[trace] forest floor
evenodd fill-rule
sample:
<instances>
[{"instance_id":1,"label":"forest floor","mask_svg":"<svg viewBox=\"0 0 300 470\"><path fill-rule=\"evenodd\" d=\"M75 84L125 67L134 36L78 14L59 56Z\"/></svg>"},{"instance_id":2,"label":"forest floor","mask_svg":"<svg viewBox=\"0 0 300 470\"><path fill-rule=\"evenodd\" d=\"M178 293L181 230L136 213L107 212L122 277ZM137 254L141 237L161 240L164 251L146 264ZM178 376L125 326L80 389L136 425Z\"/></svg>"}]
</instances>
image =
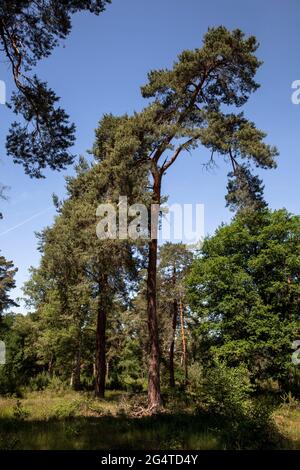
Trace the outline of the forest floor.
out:
<instances>
[{"instance_id":1,"label":"forest floor","mask_svg":"<svg viewBox=\"0 0 300 470\"><path fill-rule=\"evenodd\" d=\"M25 394L23 398L0 398L0 449L125 449L162 450L167 449L198 450L258 448L267 449L277 448L286 449L300 449L300 404L296 403L281 405L274 411L270 421L263 430L255 423L234 423L229 419L218 415L195 409L184 400L178 399L178 394L167 401L163 414L155 416L145 416L141 409L146 406L146 394L132 395L121 392L108 392L106 398L102 400L95 399L92 394L84 392L65 392L44 391Z\"/></svg>"}]
</instances>

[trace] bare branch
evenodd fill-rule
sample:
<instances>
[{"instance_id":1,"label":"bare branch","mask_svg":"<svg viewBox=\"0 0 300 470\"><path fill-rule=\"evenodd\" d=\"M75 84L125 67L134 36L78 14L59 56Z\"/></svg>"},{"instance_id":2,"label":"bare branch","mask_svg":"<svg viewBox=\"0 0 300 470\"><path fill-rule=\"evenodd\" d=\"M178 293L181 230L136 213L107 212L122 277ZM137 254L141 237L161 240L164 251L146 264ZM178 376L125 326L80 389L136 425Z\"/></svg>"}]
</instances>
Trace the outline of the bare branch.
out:
<instances>
[{"instance_id":1,"label":"bare branch","mask_svg":"<svg viewBox=\"0 0 300 470\"><path fill-rule=\"evenodd\" d=\"M161 168L160 173L162 174L174 163L181 152L183 150L187 148L187 146L193 142L195 138L193 137L191 138L183 144L178 147L173 155L169 161L165 161L165 162Z\"/></svg>"}]
</instances>

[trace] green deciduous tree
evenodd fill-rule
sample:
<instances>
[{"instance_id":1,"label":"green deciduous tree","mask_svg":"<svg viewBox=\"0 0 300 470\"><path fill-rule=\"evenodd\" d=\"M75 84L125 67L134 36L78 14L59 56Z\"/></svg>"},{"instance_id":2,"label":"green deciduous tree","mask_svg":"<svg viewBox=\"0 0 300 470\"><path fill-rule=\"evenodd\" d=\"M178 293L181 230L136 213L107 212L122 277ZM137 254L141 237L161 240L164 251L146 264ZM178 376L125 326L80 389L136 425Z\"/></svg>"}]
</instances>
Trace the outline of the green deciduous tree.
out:
<instances>
[{"instance_id":1,"label":"green deciduous tree","mask_svg":"<svg viewBox=\"0 0 300 470\"><path fill-rule=\"evenodd\" d=\"M1 366L0 371L0 393L3 394L9 393L14 394L18 393L20 387L27 385L31 377L39 372L41 369L37 359L37 352L36 348L38 333L37 325L32 320L31 315L27 315L7 313L3 318L0 328L1 339L5 342L6 350L6 360L5 365Z\"/></svg>"},{"instance_id":2,"label":"green deciduous tree","mask_svg":"<svg viewBox=\"0 0 300 470\"><path fill-rule=\"evenodd\" d=\"M285 210L270 211L265 209L260 212L239 214L230 225L222 226L217 230L216 234L205 241L199 259L195 261L188 279L189 301L192 310L198 314L199 320L197 329L198 347L198 357L205 364L209 364L215 357L226 361L228 365L235 366L241 363L246 364L253 378L259 380L270 378L276 379L286 387L295 372L291 359L293 341L299 337L300 277L299 265L300 247L300 218L290 214Z\"/></svg>"}]
</instances>

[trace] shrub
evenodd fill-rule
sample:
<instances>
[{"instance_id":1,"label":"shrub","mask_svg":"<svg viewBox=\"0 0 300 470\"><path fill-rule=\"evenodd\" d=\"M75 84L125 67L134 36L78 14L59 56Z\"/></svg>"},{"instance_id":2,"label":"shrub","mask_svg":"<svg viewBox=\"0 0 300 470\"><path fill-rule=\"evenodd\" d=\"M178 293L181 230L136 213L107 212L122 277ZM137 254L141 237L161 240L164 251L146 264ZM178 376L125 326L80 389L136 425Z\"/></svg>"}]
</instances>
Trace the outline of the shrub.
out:
<instances>
[{"instance_id":1,"label":"shrub","mask_svg":"<svg viewBox=\"0 0 300 470\"><path fill-rule=\"evenodd\" d=\"M136 380L131 378L132 377L126 377L125 386L126 391L133 393L139 393L143 391L143 383L141 380L137 379Z\"/></svg>"},{"instance_id":2,"label":"shrub","mask_svg":"<svg viewBox=\"0 0 300 470\"><path fill-rule=\"evenodd\" d=\"M249 372L244 365L232 368L221 362L215 362L213 366L205 370L198 364L194 364L190 370L190 389L196 401L198 411L205 411L217 418L218 426L221 426L222 441L226 442L226 448L239 449L249 449L272 448L276 447L281 437L276 429L272 417L272 413L274 406L270 400L266 400L263 396L254 398L254 387L251 383Z\"/></svg>"},{"instance_id":3,"label":"shrub","mask_svg":"<svg viewBox=\"0 0 300 470\"><path fill-rule=\"evenodd\" d=\"M215 362L213 366L205 370L198 364L194 364L190 370L190 389L194 394L199 405L225 415L235 415L240 413L247 407L247 403L254 389L250 381L250 377L247 368L243 365L233 368L221 362Z\"/></svg>"},{"instance_id":4,"label":"shrub","mask_svg":"<svg viewBox=\"0 0 300 470\"><path fill-rule=\"evenodd\" d=\"M14 407L13 408L13 415L15 419L22 421L26 419L29 415L29 412L25 409L24 408L21 401L18 399Z\"/></svg>"},{"instance_id":5,"label":"shrub","mask_svg":"<svg viewBox=\"0 0 300 470\"><path fill-rule=\"evenodd\" d=\"M73 400L73 401L60 403L55 407L53 411L56 418L63 419L74 417L76 413L80 406L80 402L76 401L78 400Z\"/></svg>"},{"instance_id":6,"label":"shrub","mask_svg":"<svg viewBox=\"0 0 300 470\"><path fill-rule=\"evenodd\" d=\"M68 384L61 379L61 378L55 375L53 375L50 379L48 384L47 389L53 391L57 393L61 393L65 392L69 388Z\"/></svg>"},{"instance_id":7,"label":"shrub","mask_svg":"<svg viewBox=\"0 0 300 470\"><path fill-rule=\"evenodd\" d=\"M50 382L50 378L49 374L45 372L41 372L34 377L30 378L28 388L32 391L41 391L47 388Z\"/></svg>"},{"instance_id":8,"label":"shrub","mask_svg":"<svg viewBox=\"0 0 300 470\"><path fill-rule=\"evenodd\" d=\"M13 395L22 396L21 389L20 391L21 386L20 379L17 374L13 372L10 370L8 365L7 364L5 365L0 365L0 395Z\"/></svg>"},{"instance_id":9,"label":"shrub","mask_svg":"<svg viewBox=\"0 0 300 470\"><path fill-rule=\"evenodd\" d=\"M48 390L53 391L57 393L66 391L69 387L61 378L55 375L51 376L46 372L41 372L34 377L30 378L29 382L28 387L30 391L39 391Z\"/></svg>"}]
</instances>

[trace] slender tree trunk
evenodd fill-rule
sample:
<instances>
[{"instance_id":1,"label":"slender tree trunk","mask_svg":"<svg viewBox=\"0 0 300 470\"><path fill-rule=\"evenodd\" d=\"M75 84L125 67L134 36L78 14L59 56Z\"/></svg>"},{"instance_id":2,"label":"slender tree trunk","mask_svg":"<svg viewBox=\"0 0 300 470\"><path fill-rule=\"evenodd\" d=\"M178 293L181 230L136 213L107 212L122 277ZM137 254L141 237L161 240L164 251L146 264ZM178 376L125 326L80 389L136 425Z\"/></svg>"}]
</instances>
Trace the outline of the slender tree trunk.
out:
<instances>
[{"instance_id":1,"label":"slender tree trunk","mask_svg":"<svg viewBox=\"0 0 300 470\"><path fill-rule=\"evenodd\" d=\"M50 377L54 376L53 375L53 369L54 357L52 352L50 359L48 363L48 372Z\"/></svg>"},{"instance_id":2,"label":"slender tree trunk","mask_svg":"<svg viewBox=\"0 0 300 470\"><path fill-rule=\"evenodd\" d=\"M148 273L147 282L147 304L148 320L149 342L149 358L148 381L148 403L149 409L153 413L159 410L162 405L160 387L160 355L157 310L157 295L156 291L157 287L157 258L158 244L157 240L158 232L158 222L159 214L157 210L155 214L152 210L151 216L152 228L150 237L149 248ZM153 202L155 204L160 204L161 186L161 177L158 173L154 175Z\"/></svg>"},{"instance_id":3,"label":"slender tree trunk","mask_svg":"<svg viewBox=\"0 0 300 470\"><path fill-rule=\"evenodd\" d=\"M80 332L78 340L77 347L74 359L73 366L70 383L71 388L72 388L77 391L81 389L81 380L80 376L81 370L81 332Z\"/></svg>"},{"instance_id":4,"label":"slender tree trunk","mask_svg":"<svg viewBox=\"0 0 300 470\"><path fill-rule=\"evenodd\" d=\"M169 359L169 365L170 383L170 387L173 388L175 387L174 366L174 359L175 339L176 331L177 327L178 309L178 304L176 299L174 299L173 304L172 326L172 337L170 346Z\"/></svg>"},{"instance_id":5,"label":"slender tree trunk","mask_svg":"<svg viewBox=\"0 0 300 470\"><path fill-rule=\"evenodd\" d=\"M187 357L187 352L186 341L184 325L184 313L182 301L182 298L180 298L180 321L181 327L182 347L182 364L184 368L184 375L185 385L187 384L188 376Z\"/></svg>"},{"instance_id":6,"label":"slender tree trunk","mask_svg":"<svg viewBox=\"0 0 300 470\"><path fill-rule=\"evenodd\" d=\"M107 359L106 364L106 381L110 380L109 379L109 362Z\"/></svg>"},{"instance_id":7,"label":"slender tree trunk","mask_svg":"<svg viewBox=\"0 0 300 470\"><path fill-rule=\"evenodd\" d=\"M103 398L105 393L106 369L106 308L104 303L102 304L100 299L99 301L98 312L97 316L96 335L96 349L95 372L95 393L97 397Z\"/></svg>"},{"instance_id":8,"label":"slender tree trunk","mask_svg":"<svg viewBox=\"0 0 300 470\"><path fill-rule=\"evenodd\" d=\"M73 390L77 391L81 389L80 370L80 359L77 359L77 356L74 361L70 382L70 386Z\"/></svg>"}]
</instances>

